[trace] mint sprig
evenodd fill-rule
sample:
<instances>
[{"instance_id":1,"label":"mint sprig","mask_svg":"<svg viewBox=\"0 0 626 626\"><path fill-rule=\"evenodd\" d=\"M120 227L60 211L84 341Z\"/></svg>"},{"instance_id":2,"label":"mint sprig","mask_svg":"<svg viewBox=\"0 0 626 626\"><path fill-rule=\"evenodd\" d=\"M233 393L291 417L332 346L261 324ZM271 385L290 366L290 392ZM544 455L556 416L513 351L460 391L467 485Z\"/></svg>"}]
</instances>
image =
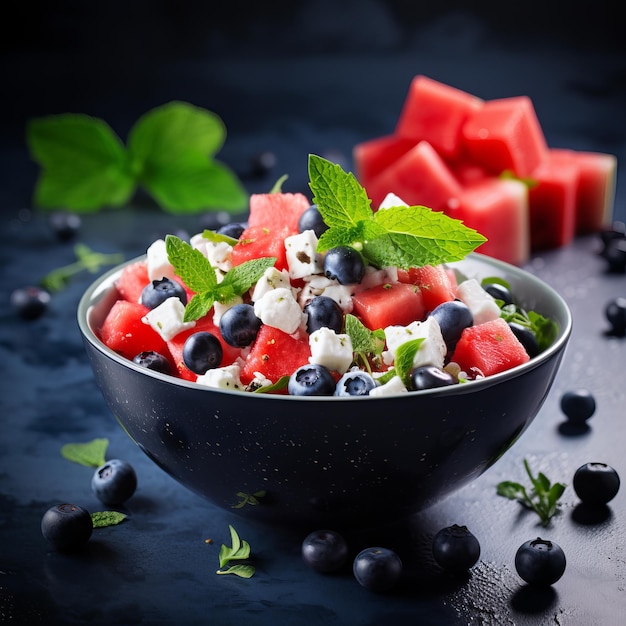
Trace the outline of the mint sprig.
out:
<instances>
[{"instance_id":1,"label":"mint sprig","mask_svg":"<svg viewBox=\"0 0 626 626\"><path fill-rule=\"evenodd\" d=\"M323 252L339 245L348 245L360 250L370 264L380 267L392 265L405 269L416 266L433 265L460 260L485 242L486 238L457 220L423 206L399 206L373 212L366 192L353 175L344 171L339 165L315 155L309 155L308 170L313 198L328 228L319 238L318 251Z\"/></svg>"},{"instance_id":2,"label":"mint sprig","mask_svg":"<svg viewBox=\"0 0 626 626\"><path fill-rule=\"evenodd\" d=\"M247 261L228 270L219 283L215 269L201 252L174 235L167 235L165 241L168 258L176 273L195 294L185 307L184 322L193 321L205 316L216 302L228 304L240 296L259 280L265 271L275 263L276 257L265 257Z\"/></svg>"},{"instance_id":3,"label":"mint sprig","mask_svg":"<svg viewBox=\"0 0 626 626\"><path fill-rule=\"evenodd\" d=\"M369 329L355 316L348 313L345 317L345 332L350 338L355 359L355 361L358 361L371 373L370 359L379 360L385 345L385 337L383 329L378 329L373 331Z\"/></svg>"},{"instance_id":4,"label":"mint sprig","mask_svg":"<svg viewBox=\"0 0 626 626\"><path fill-rule=\"evenodd\" d=\"M42 209L65 209L77 212L94 212L104 207L120 207L129 203L138 186L142 186L162 209L171 213L195 213L210 209L237 211L245 208L248 196L235 174L226 166L213 158L225 141L226 133L223 121L214 113L181 101L174 101L151 110L138 119L129 133L127 146L105 121L87 115L70 113L33 119L26 126L26 140L32 159L41 166L41 172L35 187L34 205Z\"/></svg>"},{"instance_id":5,"label":"mint sprig","mask_svg":"<svg viewBox=\"0 0 626 626\"><path fill-rule=\"evenodd\" d=\"M234 574L244 578L250 578L255 572L255 567L247 563L238 563L230 566L231 561L244 561L249 559L251 550L247 541L241 539L232 525L229 525L232 546L222 545L219 554L219 568L216 573L219 574Z\"/></svg>"}]
</instances>

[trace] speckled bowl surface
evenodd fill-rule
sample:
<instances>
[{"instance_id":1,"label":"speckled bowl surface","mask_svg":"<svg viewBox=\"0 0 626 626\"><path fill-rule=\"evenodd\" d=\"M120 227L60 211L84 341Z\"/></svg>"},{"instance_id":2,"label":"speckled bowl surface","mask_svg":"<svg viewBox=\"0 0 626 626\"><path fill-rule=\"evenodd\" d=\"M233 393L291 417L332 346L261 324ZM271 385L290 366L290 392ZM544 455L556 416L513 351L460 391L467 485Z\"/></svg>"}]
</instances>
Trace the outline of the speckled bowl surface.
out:
<instances>
[{"instance_id":1,"label":"speckled bowl surface","mask_svg":"<svg viewBox=\"0 0 626 626\"><path fill-rule=\"evenodd\" d=\"M468 277L500 276L508 281L519 303L556 321L560 329L557 340L547 351L521 366L483 380L440 389L380 398L297 397L217 390L147 370L114 353L99 340L95 331L118 296L114 283L123 266L118 266L95 281L82 297L78 310L78 321L95 378L110 409L130 437L161 468L190 489L220 507L248 517L277 524L303 524L310 527L364 525L394 521L426 507L475 479L502 456L533 421L549 392L570 337L572 321L567 304L551 287L519 268L474 253L462 262L452 264Z\"/></svg>"}]
</instances>

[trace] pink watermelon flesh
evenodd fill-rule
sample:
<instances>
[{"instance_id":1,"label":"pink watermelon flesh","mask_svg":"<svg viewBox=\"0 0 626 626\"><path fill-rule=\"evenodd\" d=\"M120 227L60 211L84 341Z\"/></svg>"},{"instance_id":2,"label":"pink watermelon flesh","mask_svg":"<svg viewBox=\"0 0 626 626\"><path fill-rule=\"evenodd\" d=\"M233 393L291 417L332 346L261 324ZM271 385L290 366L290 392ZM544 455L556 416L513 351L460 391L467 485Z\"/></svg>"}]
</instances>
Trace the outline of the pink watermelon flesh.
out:
<instances>
[{"instance_id":1,"label":"pink watermelon flesh","mask_svg":"<svg viewBox=\"0 0 626 626\"><path fill-rule=\"evenodd\" d=\"M440 265L435 266L427 265L426 266L410 268L408 271L404 270L398 270L398 277L401 282L415 285L420 289L423 303L426 312L430 312L440 304L455 299L455 293L456 283L451 280L450 274L444 266Z\"/></svg>"},{"instance_id":2,"label":"pink watermelon flesh","mask_svg":"<svg viewBox=\"0 0 626 626\"><path fill-rule=\"evenodd\" d=\"M116 282L116 286L121 297L127 301L136 303L140 301L141 295L143 290L150 281L148 276L147 263L142 261L125 266Z\"/></svg>"},{"instance_id":3,"label":"pink watermelon flesh","mask_svg":"<svg viewBox=\"0 0 626 626\"><path fill-rule=\"evenodd\" d=\"M250 200L248 227L262 227L272 230L285 229L291 234L298 234L298 221L302 213L309 207L310 203L302 193L270 193L266 194L251 194Z\"/></svg>"},{"instance_id":4,"label":"pink watermelon flesh","mask_svg":"<svg viewBox=\"0 0 626 626\"><path fill-rule=\"evenodd\" d=\"M423 319L426 313L421 290L414 284L396 283L387 285L379 285L357 293L353 297L353 314L359 318L363 324L372 330L383 329L388 326L395 325L407 325L414 321Z\"/></svg>"}]
</instances>

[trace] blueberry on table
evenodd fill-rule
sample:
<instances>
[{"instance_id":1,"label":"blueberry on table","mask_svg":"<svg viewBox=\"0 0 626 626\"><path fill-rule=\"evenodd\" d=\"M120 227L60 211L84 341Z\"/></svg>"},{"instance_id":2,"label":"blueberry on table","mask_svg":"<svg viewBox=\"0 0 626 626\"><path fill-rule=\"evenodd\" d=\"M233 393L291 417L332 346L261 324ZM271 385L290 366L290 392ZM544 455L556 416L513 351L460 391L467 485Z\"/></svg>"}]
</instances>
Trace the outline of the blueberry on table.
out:
<instances>
[{"instance_id":1,"label":"blueberry on table","mask_svg":"<svg viewBox=\"0 0 626 626\"><path fill-rule=\"evenodd\" d=\"M573 486L574 490L582 502L587 505L594 506L601 506L606 504L614 498L619 491L620 483L620 479L618 474L614 468L604 463L595 462L591 462L583 465L576 470L573 480Z\"/></svg>"},{"instance_id":2,"label":"blueberry on table","mask_svg":"<svg viewBox=\"0 0 626 626\"><path fill-rule=\"evenodd\" d=\"M67 211L55 211L49 215L48 221L49 225L59 241L69 241L75 238L79 231L81 226L81 219L78 214Z\"/></svg>"},{"instance_id":3,"label":"blueberry on table","mask_svg":"<svg viewBox=\"0 0 626 626\"><path fill-rule=\"evenodd\" d=\"M433 539L432 546L433 557L440 566L444 569L451 572L463 572L471 568L478 560L480 556L480 545L478 539L463 525L454 524L438 531Z\"/></svg>"},{"instance_id":4,"label":"blueberry on table","mask_svg":"<svg viewBox=\"0 0 626 626\"><path fill-rule=\"evenodd\" d=\"M339 533L333 530L322 529L314 531L305 537L301 547L301 551L304 562L310 567L316 571L323 573L328 573L336 571L346 563L348 556L348 547L345 538Z\"/></svg>"},{"instance_id":5,"label":"blueberry on table","mask_svg":"<svg viewBox=\"0 0 626 626\"><path fill-rule=\"evenodd\" d=\"M361 255L356 249L349 246L338 246L327 251L324 257L323 266L325 276L332 280L337 280L341 285L356 284L361 282L365 273L365 264Z\"/></svg>"},{"instance_id":6,"label":"blueberry on table","mask_svg":"<svg viewBox=\"0 0 626 626\"><path fill-rule=\"evenodd\" d=\"M519 547L515 557L515 567L520 577L529 585L540 586L549 586L561 579L566 567L566 558L561 546L551 541L538 538L524 543Z\"/></svg>"},{"instance_id":7,"label":"blueberry on table","mask_svg":"<svg viewBox=\"0 0 626 626\"><path fill-rule=\"evenodd\" d=\"M134 468L128 462L117 459L113 459L106 462L95 470L91 482L92 490L98 499L106 505L111 506L121 505L125 502L135 493L137 486L137 477Z\"/></svg>"},{"instance_id":8,"label":"blueberry on table","mask_svg":"<svg viewBox=\"0 0 626 626\"><path fill-rule=\"evenodd\" d=\"M185 306L187 303L187 293L181 284L164 276L163 278L151 281L143 290L141 296L141 303L149 309L153 309L157 307L170 297L177 297Z\"/></svg>"},{"instance_id":9,"label":"blueberry on table","mask_svg":"<svg viewBox=\"0 0 626 626\"><path fill-rule=\"evenodd\" d=\"M328 228L327 224L324 222L317 205L313 204L301 214L298 223L298 231L301 233L307 230L313 230L318 239Z\"/></svg>"},{"instance_id":10,"label":"blueberry on table","mask_svg":"<svg viewBox=\"0 0 626 626\"><path fill-rule=\"evenodd\" d=\"M50 542L55 549L62 551L72 551L81 548L90 539L93 529L93 523L90 513L80 506L68 503L62 503L52 507L45 512L41 521L41 530L44 538Z\"/></svg>"},{"instance_id":11,"label":"blueberry on table","mask_svg":"<svg viewBox=\"0 0 626 626\"><path fill-rule=\"evenodd\" d=\"M443 387L455 384L456 382L453 376L449 373L433 365L426 365L415 368L411 374L412 389L416 391Z\"/></svg>"},{"instance_id":12,"label":"blueberry on table","mask_svg":"<svg viewBox=\"0 0 626 626\"><path fill-rule=\"evenodd\" d=\"M216 368L220 366L223 358L223 348L218 338L213 334L207 331L199 331L190 335L186 340L183 346L183 362L188 369L196 374L201 375L205 374L208 370Z\"/></svg>"},{"instance_id":13,"label":"blueberry on table","mask_svg":"<svg viewBox=\"0 0 626 626\"><path fill-rule=\"evenodd\" d=\"M12 306L19 316L24 319L29 321L39 318L46 310L51 299L49 292L37 286L26 286L15 290L11 293L10 300Z\"/></svg>"},{"instance_id":14,"label":"blueberry on table","mask_svg":"<svg viewBox=\"0 0 626 626\"><path fill-rule=\"evenodd\" d=\"M473 316L468 306L459 300L452 300L441 304L436 307L429 313L428 317L434 317L439 325L448 353L452 353L464 329L473 325Z\"/></svg>"},{"instance_id":15,"label":"blueberry on table","mask_svg":"<svg viewBox=\"0 0 626 626\"><path fill-rule=\"evenodd\" d=\"M605 308L605 316L611 325L613 333L618 336L624 336L626 333L626 297L617 297L608 302Z\"/></svg>"},{"instance_id":16,"label":"blueberry on table","mask_svg":"<svg viewBox=\"0 0 626 626\"><path fill-rule=\"evenodd\" d=\"M335 380L329 370L321 364L313 364L301 366L296 371L291 374L288 384L288 391L289 395L302 396L333 396L336 386Z\"/></svg>"},{"instance_id":17,"label":"blueberry on table","mask_svg":"<svg viewBox=\"0 0 626 626\"><path fill-rule=\"evenodd\" d=\"M245 303L240 303L229 308L221 315L219 323L219 329L223 339L231 346L243 348L252 344L256 338L263 322L256 316L253 305Z\"/></svg>"},{"instance_id":18,"label":"blueberry on table","mask_svg":"<svg viewBox=\"0 0 626 626\"><path fill-rule=\"evenodd\" d=\"M561 410L570 422L581 424L587 421L595 412L596 408L596 404L594 396L587 389L578 389L565 392L561 397L560 404Z\"/></svg>"},{"instance_id":19,"label":"blueberry on table","mask_svg":"<svg viewBox=\"0 0 626 626\"><path fill-rule=\"evenodd\" d=\"M307 325L306 323L307 332L310 334L323 327L330 328L338 334L342 332L343 326L343 312L340 306L334 299L327 296L320 295L313 298L305 305L304 311L307 315Z\"/></svg>"},{"instance_id":20,"label":"blueberry on table","mask_svg":"<svg viewBox=\"0 0 626 626\"><path fill-rule=\"evenodd\" d=\"M392 589L397 583L402 575L403 567L402 561L399 557L393 550L382 547L371 547L363 550L355 557L353 564L353 574L359 584L371 591L381 593Z\"/></svg>"}]
</instances>

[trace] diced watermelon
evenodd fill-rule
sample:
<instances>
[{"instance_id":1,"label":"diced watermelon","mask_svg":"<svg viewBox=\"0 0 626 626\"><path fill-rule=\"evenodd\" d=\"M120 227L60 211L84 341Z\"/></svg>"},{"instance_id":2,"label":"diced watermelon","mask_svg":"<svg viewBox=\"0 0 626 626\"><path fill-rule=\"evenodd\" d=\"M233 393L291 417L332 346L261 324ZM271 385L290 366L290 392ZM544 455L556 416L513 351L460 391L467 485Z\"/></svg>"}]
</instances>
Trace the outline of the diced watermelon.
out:
<instances>
[{"instance_id":1,"label":"diced watermelon","mask_svg":"<svg viewBox=\"0 0 626 626\"><path fill-rule=\"evenodd\" d=\"M533 184L529 190L529 207L531 247L534 251L564 246L571 242L575 234L576 222L576 192L578 185L578 179L579 169L575 163L549 157L532 174Z\"/></svg>"},{"instance_id":2,"label":"diced watermelon","mask_svg":"<svg viewBox=\"0 0 626 626\"><path fill-rule=\"evenodd\" d=\"M142 318L150 310L140 303L123 300L117 300L107 315L100 330L100 337L104 344L114 351L131 360L138 354L145 351L154 351L171 358L166 343L152 327L142 322Z\"/></svg>"},{"instance_id":3,"label":"diced watermelon","mask_svg":"<svg viewBox=\"0 0 626 626\"><path fill-rule=\"evenodd\" d=\"M440 265L435 266L427 265L426 266L410 268L409 271L398 269L398 277L401 282L414 284L421 290L423 303L426 312L431 311L443 302L450 301L455 298L455 283L453 283L447 270L444 266Z\"/></svg>"},{"instance_id":4,"label":"diced watermelon","mask_svg":"<svg viewBox=\"0 0 626 626\"><path fill-rule=\"evenodd\" d=\"M531 176L537 167L547 158L548 146L531 100L526 95L486 101L483 106L471 115L465 123L462 130L465 151L472 160L497 176L505 171L510 171L518 177L522 178Z\"/></svg>"},{"instance_id":5,"label":"diced watermelon","mask_svg":"<svg viewBox=\"0 0 626 626\"><path fill-rule=\"evenodd\" d=\"M460 195L458 202L446 211L449 216L460 220L467 226L476 230L488 239L480 246L475 251L520 266L528 260L530 253L528 195L527 185L515 179L489 177L465 187Z\"/></svg>"},{"instance_id":6,"label":"diced watermelon","mask_svg":"<svg viewBox=\"0 0 626 626\"><path fill-rule=\"evenodd\" d=\"M141 295L144 288L149 284L150 280L148 276L147 262L143 261L139 261L125 267L116 281L116 287L121 297L125 300L135 303L140 302Z\"/></svg>"},{"instance_id":7,"label":"diced watermelon","mask_svg":"<svg viewBox=\"0 0 626 626\"><path fill-rule=\"evenodd\" d=\"M579 169L579 175L576 193L576 234L587 234L599 231L611 225L616 183L617 160L614 155L602 153L553 148L549 150L553 161L574 163Z\"/></svg>"},{"instance_id":8,"label":"diced watermelon","mask_svg":"<svg viewBox=\"0 0 626 626\"><path fill-rule=\"evenodd\" d=\"M478 370L486 377L506 370L529 361L529 356L523 346L505 321L501 317L491 321L464 329L450 360L459 365L463 371L468 372Z\"/></svg>"},{"instance_id":9,"label":"diced watermelon","mask_svg":"<svg viewBox=\"0 0 626 626\"><path fill-rule=\"evenodd\" d=\"M223 356L220 366L224 366L231 365L241 354L241 350L230 345L225 342L222 337L218 327L213 321L213 309L205 316L196 321L196 325L179 333L167 342L167 345L177 372L180 377L188 380L195 381L197 377L195 373L188 369L184 363L183 356L183 350L186 339L191 335L197 332L209 332L216 336L222 346Z\"/></svg>"},{"instance_id":10,"label":"diced watermelon","mask_svg":"<svg viewBox=\"0 0 626 626\"><path fill-rule=\"evenodd\" d=\"M265 257L276 257L275 267L280 270L284 269L288 269L284 239L292 233L286 228L269 228L261 226L248 226L244 231L235 245L232 250L231 256L232 264L236 266L244 262L255 259Z\"/></svg>"},{"instance_id":11,"label":"diced watermelon","mask_svg":"<svg viewBox=\"0 0 626 626\"><path fill-rule=\"evenodd\" d=\"M269 325L263 325L260 330L254 343L241 369L241 381L245 384L249 384L258 372L273 382L277 382L281 377L290 375L299 367L308 363L311 355L308 339L308 335L301 338L297 338Z\"/></svg>"},{"instance_id":12,"label":"diced watermelon","mask_svg":"<svg viewBox=\"0 0 626 626\"><path fill-rule=\"evenodd\" d=\"M379 285L356 293L353 297L353 314L359 318L363 324L372 330L383 329L388 326L397 325L407 325L414 321L423 319L426 313L421 289L412 284L402 283Z\"/></svg>"},{"instance_id":13,"label":"diced watermelon","mask_svg":"<svg viewBox=\"0 0 626 626\"><path fill-rule=\"evenodd\" d=\"M445 158L457 158L461 149L461 130L468 117L481 109L484 103L480 98L422 75L417 75L412 81L395 129L396 135L417 141L426 140Z\"/></svg>"},{"instance_id":14,"label":"diced watermelon","mask_svg":"<svg viewBox=\"0 0 626 626\"><path fill-rule=\"evenodd\" d=\"M269 193L265 194L254 194L250 195L248 227L263 227L273 231L281 229L286 229L289 235L298 233L298 221L301 215L311 204L302 193Z\"/></svg>"},{"instance_id":15,"label":"diced watermelon","mask_svg":"<svg viewBox=\"0 0 626 626\"><path fill-rule=\"evenodd\" d=\"M423 205L440 212L446 208L451 199L457 198L461 190L460 185L444 161L427 141L421 141L372 180L366 189L374 207L378 207L387 194L391 192L395 194L408 204L413 205Z\"/></svg>"}]
</instances>

